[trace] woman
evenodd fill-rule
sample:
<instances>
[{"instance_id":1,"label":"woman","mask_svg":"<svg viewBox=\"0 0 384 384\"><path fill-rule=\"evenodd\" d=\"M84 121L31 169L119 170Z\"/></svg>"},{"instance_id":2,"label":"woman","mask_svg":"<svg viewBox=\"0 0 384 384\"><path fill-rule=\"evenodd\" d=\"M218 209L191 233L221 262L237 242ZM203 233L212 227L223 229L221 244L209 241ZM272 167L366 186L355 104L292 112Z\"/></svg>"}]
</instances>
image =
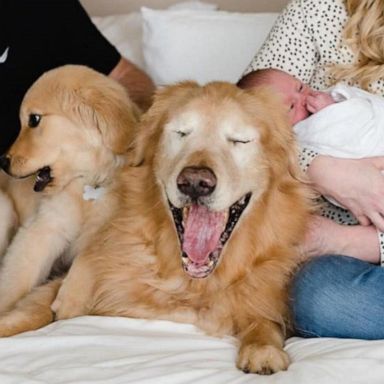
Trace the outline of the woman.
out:
<instances>
[{"instance_id":1,"label":"woman","mask_svg":"<svg viewBox=\"0 0 384 384\"><path fill-rule=\"evenodd\" d=\"M298 334L302 336L319 336L375 339L384 338L384 329L381 325L384 317L384 269L379 265L384 263L384 224L384 178L381 172L384 168L384 156L354 160L321 156L303 147L300 159L301 164L318 192L332 197L349 210L322 208L321 216L313 217L304 246L310 256L319 256L305 264L296 277L293 286L293 305L295 325ZM316 89L323 89L340 80L384 96L384 0L292 0L277 20L266 41L251 63L246 72L257 69L271 67L285 70Z\"/></svg>"}]
</instances>

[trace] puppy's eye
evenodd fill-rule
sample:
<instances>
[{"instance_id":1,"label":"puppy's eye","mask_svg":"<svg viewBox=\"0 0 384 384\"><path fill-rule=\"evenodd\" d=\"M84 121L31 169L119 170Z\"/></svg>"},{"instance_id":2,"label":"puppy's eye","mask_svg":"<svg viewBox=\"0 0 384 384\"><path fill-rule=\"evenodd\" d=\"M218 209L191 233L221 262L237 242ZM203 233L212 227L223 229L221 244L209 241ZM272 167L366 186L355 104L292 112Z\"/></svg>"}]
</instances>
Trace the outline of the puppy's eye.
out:
<instances>
[{"instance_id":1,"label":"puppy's eye","mask_svg":"<svg viewBox=\"0 0 384 384\"><path fill-rule=\"evenodd\" d=\"M38 126L40 123L42 116L39 114L30 114L29 116L28 125L30 128L34 128Z\"/></svg>"}]
</instances>

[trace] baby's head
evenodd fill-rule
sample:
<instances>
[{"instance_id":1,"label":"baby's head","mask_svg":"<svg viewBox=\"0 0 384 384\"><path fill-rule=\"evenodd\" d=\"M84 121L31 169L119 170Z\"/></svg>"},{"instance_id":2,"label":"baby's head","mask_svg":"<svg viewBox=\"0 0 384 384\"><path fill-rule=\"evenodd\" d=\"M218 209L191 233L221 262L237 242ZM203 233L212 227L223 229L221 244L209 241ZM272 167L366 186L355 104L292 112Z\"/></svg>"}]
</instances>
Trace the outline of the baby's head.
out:
<instances>
[{"instance_id":1,"label":"baby's head","mask_svg":"<svg viewBox=\"0 0 384 384\"><path fill-rule=\"evenodd\" d=\"M306 118L311 114L307 108L307 96L313 92L309 87L291 75L278 69L269 68L254 71L247 74L238 81L237 86L243 89L252 89L263 85L270 86L275 91L281 94L284 103L288 108L289 117L293 125Z\"/></svg>"}]
</instances>

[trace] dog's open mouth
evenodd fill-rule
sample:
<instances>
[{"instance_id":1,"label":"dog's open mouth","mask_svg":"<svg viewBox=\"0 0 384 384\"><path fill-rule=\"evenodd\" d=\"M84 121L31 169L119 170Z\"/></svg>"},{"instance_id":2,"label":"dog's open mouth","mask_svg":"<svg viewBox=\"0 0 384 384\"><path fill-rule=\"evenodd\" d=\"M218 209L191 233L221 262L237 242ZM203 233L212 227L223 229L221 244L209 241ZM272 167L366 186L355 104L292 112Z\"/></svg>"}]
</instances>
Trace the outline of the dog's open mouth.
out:
<instances>
[{"instance_id":1,"label":"dog's open mouth","mask_svg":"<svg viewBox=\"0 0 384 384\"><path fill-rule=\"evenodd\" d=\"M251 199L251 193L248 193L235 203L227 210L219 212L209 210L205 205L193 204L183 208L177 208L169 203L174 220L181 245L182 253L182 264L185 272L194 278L203 278L209 275L215 268L219 260L223 248L230 237L241 215Z\"/></svg>"},{"instance_id":2,"label":"dog's open mouth","mask_svg":"<svg viewBox=\"0 0 384 384\"><path fill-rule=\"evenodd\" d=\"M48 166L46 166L37 171L34 187L34 191L39 192L43 191L45 188L53 179L51 175L51 168Z\"/></svg>"}]
</instances>

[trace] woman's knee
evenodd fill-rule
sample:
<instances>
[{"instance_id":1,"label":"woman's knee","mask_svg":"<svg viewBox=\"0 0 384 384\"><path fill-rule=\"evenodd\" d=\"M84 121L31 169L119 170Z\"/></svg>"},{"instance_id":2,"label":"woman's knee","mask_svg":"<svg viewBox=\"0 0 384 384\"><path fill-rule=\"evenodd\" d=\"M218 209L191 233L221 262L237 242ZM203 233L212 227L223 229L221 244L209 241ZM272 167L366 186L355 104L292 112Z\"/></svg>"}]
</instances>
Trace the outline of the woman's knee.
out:
<instances>
[{"instance_id":1,"label":"woman's knee","mask_svg":"<svg viewBox=\"0 0 384 384\"><path fill-rule=\"evenodd\" d=\"M313 259L303 265L294 278L291 289L293 317L295 326L299 334L303 336L322 336L318 324L324 322L323 316L327 319L327 314L336 303L338 294L335 280L332 276L337 273L338 267L338 256L325 256Z\"/></svg>"},{"instance_id":2,"label":"woman's knee","mask_svg":"<svg viewBox=\"0 0 384 384\"><path fill-rule=\"evenodd\" d=\"M384 338L384 331L376 330L384 315L384 301L382 291L384 287L384 270L377 266L350 257L330 255L313 259L304 265L298 272L293 281L291 293L294 324L299 335L308 337L314 336L376 338Z\"/></svg>"}]
</instances>

